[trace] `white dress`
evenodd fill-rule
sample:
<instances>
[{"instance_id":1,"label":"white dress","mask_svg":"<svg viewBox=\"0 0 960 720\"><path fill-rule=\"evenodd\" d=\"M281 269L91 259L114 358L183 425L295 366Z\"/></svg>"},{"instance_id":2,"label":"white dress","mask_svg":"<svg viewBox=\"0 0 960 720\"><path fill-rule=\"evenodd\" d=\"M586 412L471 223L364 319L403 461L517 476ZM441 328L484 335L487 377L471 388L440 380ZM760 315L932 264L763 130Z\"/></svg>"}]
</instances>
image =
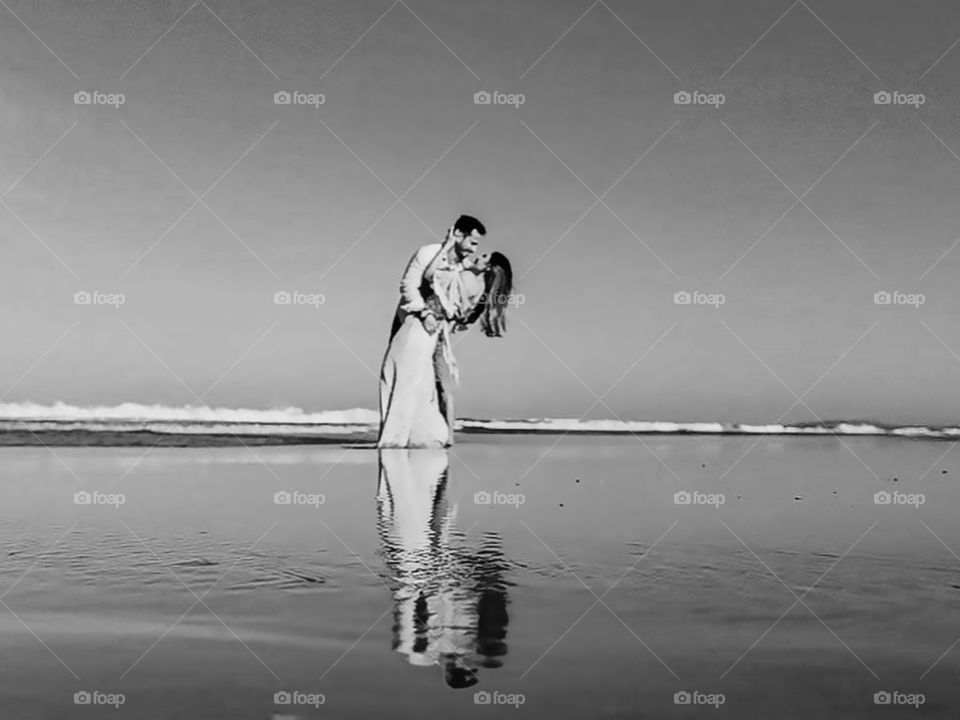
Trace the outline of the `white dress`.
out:
<instances>
[{"instance_id":1,"label":"white dress","mask_svg":"<svg viewBox=\"0 0 960 720\"><path fill-rule=\"evenodd\" d=\"M419 316L411 314L420 308L413 302L420 301L418 294L414 301L402 302L398 310L399 328L391 339L383 361L380 377L380 433L377 446L381 448L442 448L453 444L453 405L451 387L458 377L450 340L456 319L465 317L475 307L483 290L483 280L478 275L438 255L439 245L423 247L412 261L401 287L405 299L409 291L407 279L412 275L418 286L416 292L424 288L434 295L430 302L440 316L439 328L433 333L427 333ZM419 264L423 272L409 272Z\"/></svg>"}]
</instances>

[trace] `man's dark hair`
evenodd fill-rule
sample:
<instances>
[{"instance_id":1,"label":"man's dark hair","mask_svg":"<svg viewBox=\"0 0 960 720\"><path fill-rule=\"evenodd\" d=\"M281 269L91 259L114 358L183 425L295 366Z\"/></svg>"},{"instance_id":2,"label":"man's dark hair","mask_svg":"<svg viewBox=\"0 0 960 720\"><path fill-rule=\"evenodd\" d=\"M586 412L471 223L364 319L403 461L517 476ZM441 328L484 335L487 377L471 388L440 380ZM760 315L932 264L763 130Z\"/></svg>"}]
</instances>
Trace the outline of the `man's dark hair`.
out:
<instances>
[{"instance_id":1,"label":"man's dark hair","mask_svg":"<svg viewBox=\"0 0 960 720\"><path fill-rule=\"evenodd\" d=\"M486 235L486 230L483 224L477 219L468 215L461 215L454 225L454 229L460 232L465 236L470 236L475 229L481 235Z\"/></svg>"}]
</instances>

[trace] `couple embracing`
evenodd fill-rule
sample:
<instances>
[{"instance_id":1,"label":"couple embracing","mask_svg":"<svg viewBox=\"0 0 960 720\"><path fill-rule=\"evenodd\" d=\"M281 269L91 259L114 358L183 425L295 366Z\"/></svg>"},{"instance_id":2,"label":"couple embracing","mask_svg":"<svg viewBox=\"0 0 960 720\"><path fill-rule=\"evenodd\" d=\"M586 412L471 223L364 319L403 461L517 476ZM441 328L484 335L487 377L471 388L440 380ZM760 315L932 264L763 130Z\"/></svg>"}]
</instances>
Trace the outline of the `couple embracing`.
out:
<instances>
[{"instance_id":1,"label":"couple embracing","mask_svg":"<svg viewBox=\"0 0 960 720\"><path fill-rule=\"evenodd\" d=\"M380 432L378 442L379 448L436 448L452 446L454 417L452 386L460 382L452 346L452 336L479 321L486 337L501 337L506 330L505 313L512 290L512 269L506 257L498 252L478 254L478 245L487 233L482 223L474 217L462 215L447 232L444 242L422 246L409 261L400 284L400 297L380 375Z\"/></svg>"}]
</instances>

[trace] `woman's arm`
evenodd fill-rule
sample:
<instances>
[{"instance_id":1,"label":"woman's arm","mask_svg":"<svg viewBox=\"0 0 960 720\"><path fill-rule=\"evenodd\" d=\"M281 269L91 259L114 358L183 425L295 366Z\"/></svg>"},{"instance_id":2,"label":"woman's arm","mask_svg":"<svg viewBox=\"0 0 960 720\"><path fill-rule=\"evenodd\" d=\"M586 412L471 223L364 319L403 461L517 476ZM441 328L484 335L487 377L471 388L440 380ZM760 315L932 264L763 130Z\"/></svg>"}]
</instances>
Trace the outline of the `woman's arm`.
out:
<instances>
[{"instance_id":1,"label":"woman's arm","mask_svg":"<svg viewBox=\"0 0 960 720\"><path fill-rule=\"evenodd\" d=\"M469 329L470 326L478 321L483 313L486 305L481 301L476 304L464 318L464 319L458 322L455 331L463 331Z\"/></svg>"}]
</instances>

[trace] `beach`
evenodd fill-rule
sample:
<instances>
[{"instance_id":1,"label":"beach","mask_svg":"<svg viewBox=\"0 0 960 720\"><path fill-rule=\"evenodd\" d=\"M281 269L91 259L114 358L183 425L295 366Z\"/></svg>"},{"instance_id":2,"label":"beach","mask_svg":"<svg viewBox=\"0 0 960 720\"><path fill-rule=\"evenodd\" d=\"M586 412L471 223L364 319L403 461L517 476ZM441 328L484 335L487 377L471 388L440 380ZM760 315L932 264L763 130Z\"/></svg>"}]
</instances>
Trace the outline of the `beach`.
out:
<instances>
[{"instance_id":1,"label":"beach","mask_svg":"<svg viewBox=\"0 0 960 720\"><path fill-rule=\"evenodd\" d=\"M713 2L386 0L101 2L0 0L0 235L3 239L0 375L0 720L336 720L523 717L563 720L957 718L960 707L960 237L960 3L802 0Z\"/></svg>"},{"instance_id":2,"label":"beach","mask_svg":"<svg viewBox=\"0 0 960 720\"><path fill-rule=\"evenodd\" d=\"M446 456L420 450L391 459L385 482L376 450L338 447L112 448L7 448L0 474L0 511L3 545L0 629L7 652L0 690L11 718L366 717L373 711L398 717L519 715L554 717L873 717L877 712L945 718L960 699L955 682L960 656L952 647L960 634L960 531L951 510L960 499L955 480L960 471L949 443L872 437L464 436ZM452 690L436 660L448 643L482 657L470 667L476 684ZM91 692L91 705L74 705L76 692ZM874 694L886 692L893 707L877 707Z\"/></svg>"}]
</instances>

